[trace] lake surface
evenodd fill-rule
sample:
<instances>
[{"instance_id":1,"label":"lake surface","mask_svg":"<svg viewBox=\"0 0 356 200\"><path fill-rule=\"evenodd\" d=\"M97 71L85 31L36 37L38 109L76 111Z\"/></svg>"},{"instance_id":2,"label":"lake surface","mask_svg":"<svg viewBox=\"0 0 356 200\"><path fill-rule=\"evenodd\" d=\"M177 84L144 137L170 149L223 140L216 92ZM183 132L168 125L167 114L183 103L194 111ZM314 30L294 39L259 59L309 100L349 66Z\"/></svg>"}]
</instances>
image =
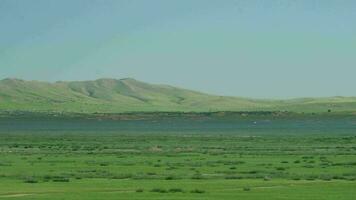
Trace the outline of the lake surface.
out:
<instances>
[{"instance_id":1,"label":"lake surface","mask_svg":"<svg viewBox=\"0 0 356 200\"><path fill-rule=\"evenodd\" d=\"M64 131L103 132L139 132L143 133L148 132L181 132L214 133L259 134L312 134L356 134L356 117L347 117L321 118L276 119L269 118L257 119L198 119L172 118L153 120L131 120L87 119L59 119L51 118L47 119L25 118L0 118L0 132L6 132L19 131L23 132Z\"/></svg>"}]
</instances>

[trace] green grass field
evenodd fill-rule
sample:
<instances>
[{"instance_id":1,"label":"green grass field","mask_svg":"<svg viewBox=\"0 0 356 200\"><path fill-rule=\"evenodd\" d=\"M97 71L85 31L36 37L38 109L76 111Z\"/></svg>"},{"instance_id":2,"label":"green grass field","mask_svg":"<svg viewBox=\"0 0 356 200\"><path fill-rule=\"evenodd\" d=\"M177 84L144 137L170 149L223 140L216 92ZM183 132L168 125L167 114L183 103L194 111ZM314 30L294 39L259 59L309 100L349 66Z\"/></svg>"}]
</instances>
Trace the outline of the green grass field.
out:
<instances>
[{"instance_id":1,"label":"green grass field","mask_svg":"<svg viewBox=\"0 0 356 200\"><path fill-rule=\"evenodd\" d=\"M119 120L99 119L77 119L0 117L0 199L221 199L295 199L326 200L330 199L344 200L353 199L356 195L356 116L288 116L278 117L270 115L263 116L257 115L244 118L234 116L224 117L199 117L193 115L182 119L175 117L155 117Z\"/></svg>"}]
</instances>

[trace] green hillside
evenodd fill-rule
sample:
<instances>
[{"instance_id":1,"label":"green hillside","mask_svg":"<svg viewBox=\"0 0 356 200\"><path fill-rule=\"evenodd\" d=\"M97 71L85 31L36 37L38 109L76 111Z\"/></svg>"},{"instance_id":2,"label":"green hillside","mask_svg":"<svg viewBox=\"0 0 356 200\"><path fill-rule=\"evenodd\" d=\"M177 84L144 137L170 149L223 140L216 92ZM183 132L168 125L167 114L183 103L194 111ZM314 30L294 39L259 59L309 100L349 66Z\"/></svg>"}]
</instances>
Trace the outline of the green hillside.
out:
<instances>
[{"instance_id":1,"label":"green hillside","mask_svg":"<svg viewBox=\"0 0 356 200\"><path fill-rule=\"evenodd\" d=\"M198 112L221 111L277 111L314 112L340 111L356 111L356 98L352 97L308 98L285 100L259 100L235 97L230 97L211 95L189 90L163 85L149 84L128 78L119 80L113 79L100 79L93 81L87 81L59 82L53 83L34 81L27 81L16 79L5 79L0 81L0 111L21 111L44 112L48 111L61 112L70 112L91 113L95 112L110 113L128 112L175 111Z\"/></svg>"}]
</instances>

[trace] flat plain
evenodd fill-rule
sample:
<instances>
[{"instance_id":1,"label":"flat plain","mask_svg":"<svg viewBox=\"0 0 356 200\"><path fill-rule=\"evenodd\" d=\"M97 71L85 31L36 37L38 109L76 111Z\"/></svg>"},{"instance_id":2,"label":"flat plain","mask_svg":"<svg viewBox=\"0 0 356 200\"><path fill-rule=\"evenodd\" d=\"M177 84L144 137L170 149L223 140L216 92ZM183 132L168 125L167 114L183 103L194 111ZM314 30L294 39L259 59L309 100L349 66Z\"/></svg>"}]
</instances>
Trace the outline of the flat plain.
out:
<instances>
[{"instance_id":1,"label":"flat plain","mask_svg":"<svg viewBox=\"0 0 356 200\"><path fill-rule=\"evenodd\" d=\"M0 199L225 199L298 199L322 200L333 199L344 200L353 199L356 195L356 116L352 115L321 114L257 113L228 113L172 115L165 113L145 115L57 117L53 116L0 116Z\"/></svg>"}]
</instances>

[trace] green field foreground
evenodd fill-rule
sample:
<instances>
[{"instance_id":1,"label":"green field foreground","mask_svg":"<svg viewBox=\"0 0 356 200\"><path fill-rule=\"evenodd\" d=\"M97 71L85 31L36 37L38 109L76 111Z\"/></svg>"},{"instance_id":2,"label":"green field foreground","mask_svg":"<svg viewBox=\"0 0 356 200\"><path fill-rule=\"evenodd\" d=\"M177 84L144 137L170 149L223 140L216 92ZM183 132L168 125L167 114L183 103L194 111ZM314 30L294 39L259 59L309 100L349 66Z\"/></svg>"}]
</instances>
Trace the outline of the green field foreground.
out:
<instances>
[{"instance_id":1,"label":"green field foreground","mask_svg":"<svg viewBox=\"0 0 356 200\"><path fill-rule=\"evenodd\" d=\"M179 131L156 131L150 132L127 130L106 130L98 131L68 130L56 130L47 123L43 125L45 130L32 130L14 131L2 120L0 138L0 199L7 199L308 199L313 200L338 199L353 199L356 195L356 137L353 133L353 124L344 130L326 121L324 125L329 124L324 134L310 130L310 135L303 129L293 134L292 127L280 129L266 126L262 131L258 128L246 130L227 130L223 128L204 133L191 130ZM142 125L145 130L152 125L135 122L134 129ZM192 126L199 130L203 128L191 122L185 122L187 126ZM20 121L11 125L15 129L22 126ZM97 126L92 120L88 125ZM209 122L219 128L218 123ZM290 132L284 135L280 132ZM180 123L180 128L185 127Z\"/></svg>"},{"instance_id":2,"label":"green field foreground","mask_svg":"<svg viewBox=\"0 0 356 200\"><path fill-rule=\"evenodd\" d=\"M87 180L75 180L68 183L59 183L45 182L34 184L28 184L13 180L1 181L1 191L0 198L3 199L255 199L259 200L268 199L292 199L298 200L302 199L319 200L336 199L345 200L354 199L356 192L354 189L356 186L356 182L342 181L303 181L281 180L272 180L267 182L262 180L179 180L172 181L164 180L120 180L98 179L89 179ZM178 188L183 190L183 192L149 192L156 187L170 189ZM198 188L205 191L204 193L193 193L189 191L193 188ZM244 191L244 187L249 187L251 191ZM137 188L143 189L143 192L137 192Z\"/></svg>"},{"instance_id":3,"label":"green field foreground","mask_svg":"<svg viewBox=\"0 0 356 200\"><path fill-rule=\"evenodd\" d=\"M343 118L338 116L330 118L316 117L266 120L265 117L242 119L179 119L143 120L104 120L46 119L0 119L0 199L258 199L277 199L344 200L353 199L356 195L356 150L355 121L354 117Z\"/></svg>"}]
</instances>

